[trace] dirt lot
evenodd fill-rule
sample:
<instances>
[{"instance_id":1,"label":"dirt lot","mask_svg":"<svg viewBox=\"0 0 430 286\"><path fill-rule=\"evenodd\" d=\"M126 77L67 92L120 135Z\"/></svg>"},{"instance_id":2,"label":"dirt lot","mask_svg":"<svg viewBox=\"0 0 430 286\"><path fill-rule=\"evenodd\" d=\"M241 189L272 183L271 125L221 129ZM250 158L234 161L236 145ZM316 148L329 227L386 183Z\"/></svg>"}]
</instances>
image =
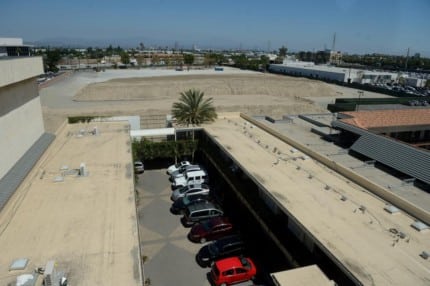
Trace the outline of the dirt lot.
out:
<instances>
[{"instance_id":1,"label":"dirt lot","mask_svg":"<svg viewBox=\"0 0 430 286\"><path fill-rule=\"evenodd\" d=\"M151 78L140 78L116 79L105 82L91 84L80 90L73 100L80 101L139 101L139 105L162 111L168 111L172 103L177 100L179 92L193 88L204 91L206 95L214 98L215 105L219 111L239 111L257 114L269 113L273 115L289 113L295 110L300 111L313 111L317 109L310 100L302 99L304 90L307 96L317 96L321 94L334 94L333 90L329 85L319 82L302 79L294 79L267 74L233 75L212 76L208 75L182 76Z\"/></svg>"},{"instance_id":2,"label":"dirt lot","mask_svg":"<svg viewBox=\"0 0 430 286\"><path fill-rule=\"evenodd\" d=\"M41 90L41 95L47 131L55 131L59 122L65 119L69 115L134 115L169 114L173 102L177 100L180 92L192 88L201 90L208 96L213 97L218 112L231 111L247 113L251 115L269 115L279 119L286 114L325 112L327 103L333 102L336 97L357 97L357 90L346 88L314 80L239 70L230 68L220 74L209 70L194 71L178 75L169 71L156 70L128 71L110 71L103 74L88 74L78 73L62 82ZM366 97L380 97L384 95L365 92ZM49 100L44 100L45 96L49 96Z\"/></svg>"}]
</instances>

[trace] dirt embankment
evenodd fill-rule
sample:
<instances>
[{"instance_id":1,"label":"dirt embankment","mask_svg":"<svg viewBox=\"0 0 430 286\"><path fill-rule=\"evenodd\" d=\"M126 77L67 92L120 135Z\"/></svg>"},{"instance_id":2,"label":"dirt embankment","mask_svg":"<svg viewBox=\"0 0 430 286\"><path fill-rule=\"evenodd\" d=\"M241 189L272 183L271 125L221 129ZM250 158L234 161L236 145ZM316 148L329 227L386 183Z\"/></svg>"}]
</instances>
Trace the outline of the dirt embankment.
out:
<instances>
[{"instance_id":1,"label":"dirt embankment","mask_svg":"<svg viewBox=\"0 0 430 286\"><path fill-rule=\"evenodd\" d=\"M286 114L294 114L316 112L326 112L322 105L316 104L311 98L336 97L336 89L331 85L319 81L268 74L255 74L198 75L149 77L113 79L105 82L91 83L80 89L72 99L79 104L79 108L67 109L44 109L45 125L47 130L56 129L54 125L63 120L68 116L79 115L136 115L169 114L173 103L178 100L180 92L193 88L201 90L209 97L213 97L215 106L218 112L232 111L237 112L242 112L252 115L269 115L279 119Z\"/></svg>"}]
</instances>

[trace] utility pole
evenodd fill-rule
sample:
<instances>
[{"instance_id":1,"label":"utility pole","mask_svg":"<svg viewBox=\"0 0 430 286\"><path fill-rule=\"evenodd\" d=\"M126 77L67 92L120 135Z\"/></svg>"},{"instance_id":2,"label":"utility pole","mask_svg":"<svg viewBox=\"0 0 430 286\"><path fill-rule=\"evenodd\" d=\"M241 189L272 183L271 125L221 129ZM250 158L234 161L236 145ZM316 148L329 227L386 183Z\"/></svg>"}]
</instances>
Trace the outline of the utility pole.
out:
<instances>
[{"instance_id":1,"label":"utility pole","mask_svg":"<svg viewBox=\"0 0 430 286\"><path fill-rule=\"evenodd\" d=\"M336 33L335 31L333 38L332 47L331 51L334 52L335 50L336 37Z\"/></svg>"},{"instance_id":2,"label":"utility pole","mask_svg":"<svg viewBox=\"0 0 430 286\"><path fill-rule=\"evenodd\" d=\"M358 91L358 101L356 105L356 111L359 111L360 101L361 103L361 98L363 95L363 91L359 90Z\"/></svg>"},{"instance_id":3,"label":"utility pole","mask_svg":"<svg viewBox=\"0 0 430 286\"><path fill-rule=\"evenodd\" d=\"M410 48L408 47L406 58L405 65L405 70L407 70L407 66L409 57Z\"/></svg>"}]
</instances>

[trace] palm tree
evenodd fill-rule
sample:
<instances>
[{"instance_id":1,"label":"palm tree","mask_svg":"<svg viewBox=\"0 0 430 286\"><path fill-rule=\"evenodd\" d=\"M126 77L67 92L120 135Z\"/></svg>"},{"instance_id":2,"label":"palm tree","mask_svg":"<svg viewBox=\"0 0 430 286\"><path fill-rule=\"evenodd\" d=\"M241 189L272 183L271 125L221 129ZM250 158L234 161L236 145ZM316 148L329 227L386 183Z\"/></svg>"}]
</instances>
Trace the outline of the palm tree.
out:
<instances>
[{"instance_id":1,"label":"palm tree","mask_svg":"<svg viewBox=\"0 0 430 286\"><path fill-rule=\"evenodd\" d=\"M203 123L208 122L213 122L217 118L217 114L213 105L213 98L204 99L204 93L199 90L195 89L191 89L180 93L180 97L178 102L173 103L172 110L172 114L176 120L177 124L182 124L188 126L198 126ZM193 129L192 135L192 139L194 142L195 133ZM192 157L194 157L194 149L193 151Z\"/></svg>"}]
</instances>

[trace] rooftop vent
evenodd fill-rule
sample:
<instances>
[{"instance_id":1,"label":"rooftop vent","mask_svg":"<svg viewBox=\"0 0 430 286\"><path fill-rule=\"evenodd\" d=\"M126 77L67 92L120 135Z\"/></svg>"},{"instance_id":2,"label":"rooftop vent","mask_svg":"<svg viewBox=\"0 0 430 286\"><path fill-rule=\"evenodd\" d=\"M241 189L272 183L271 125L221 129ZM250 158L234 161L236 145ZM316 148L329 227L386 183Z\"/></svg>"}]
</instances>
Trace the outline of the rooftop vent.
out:
<instances>
[{"instance_id":1,"label":"rooftop vent","mask_svg":"<svg viewBox=\"0 0 430 286\"><path fill-rule=\"evenodd\" d=\"M400 213L400 209L399 209L396 207L392 205L388 204L386 206L385 204L384 210L391 214L396 214Z\"/></svg>"},{"instance_id":2,"label":"rooftop vent","mask_svg":"<svg viewBox=\"0 0 430 286\"><path fill-rule=\"evenodd\" d=\"M26 258L20 258L13 261L9 268L10 271L17 270L21 270L25 269L27 265L29 260Z\"/></svg>"},{"instance_id":3,"label":"rooftop vent","mask_svg":"<svg viewBox=\"0 0 430 286\"><path fill-rule=\"evenodd\" d=\"M430 228L429 226L420 221L416 221L410 225L416 230L420 231L420 232L429 230Z\"/></svg>"}]
</instances>

